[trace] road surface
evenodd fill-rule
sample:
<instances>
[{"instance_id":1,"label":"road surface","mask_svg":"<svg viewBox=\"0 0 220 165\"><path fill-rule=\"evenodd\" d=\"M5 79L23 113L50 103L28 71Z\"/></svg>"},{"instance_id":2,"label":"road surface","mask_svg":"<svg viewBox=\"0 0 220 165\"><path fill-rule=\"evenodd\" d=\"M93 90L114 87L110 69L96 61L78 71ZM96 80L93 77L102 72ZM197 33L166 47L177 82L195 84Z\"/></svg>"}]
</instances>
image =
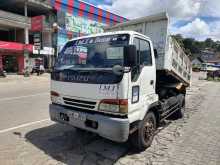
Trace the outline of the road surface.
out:
<instances>
[{"instance_id":1,"label":"road surface","mask_svg":"<svg viewBox=\"0 0 220 165\"><path fill-rule=\"evenodd\" d=\"M159 128L159 132L155 137L152 146L140 153L136 153L127 143L123 144L114 143L104 139L96 135L85 132L78 132L73 128L54 123L48 120L49 88L49 81L48 77L35 78L27 81L22 80L10 82L0 82L0 164L15 165L28 165L32 164L41 165L57 165L61 164L78 165L91 165L95 164L104 165L112 164L121 165L147 165L220 165L220 131L219 127L220 123L220 83L199 80L195 74L192 86L187 93L187 108L185 118L174 121L168 121Z\"/></svg>"},{"instance_id":2,"label":"road surface","mask_svg":"<svg viewBox=\"0 0 220 165\"><path fill-rule=\"evenodd\" d=\"M49 75L45 75L41 77L34 77L31 79L29 78L25 79L21 77L18 79L12 80L8 82L1 82L0 78L0 113L1 111L0 120L0 130L2 130L18 126L24 124L49 118L48 110L49 96Z\"/></svg>"}]
</instances>

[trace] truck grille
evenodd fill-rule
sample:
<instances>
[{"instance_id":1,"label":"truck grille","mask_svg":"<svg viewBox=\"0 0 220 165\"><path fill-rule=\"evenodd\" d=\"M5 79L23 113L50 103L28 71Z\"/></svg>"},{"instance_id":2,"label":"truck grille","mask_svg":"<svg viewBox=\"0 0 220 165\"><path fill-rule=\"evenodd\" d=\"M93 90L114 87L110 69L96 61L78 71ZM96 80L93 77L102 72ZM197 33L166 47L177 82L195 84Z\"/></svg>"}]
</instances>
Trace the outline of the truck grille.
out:
<instances>
[{"instance_id":1,"label":"truck grille","mask_svg":"<svg viewBox=\"0 0 220 165\"><path fill-rule=\"evenodd\" d=\"M69 98L64 97L63 99L65 104L71 106L79 108L88 109L94 109L96 105L96 102L90 101L80 100Z\"/></svg>"}]
</instances>

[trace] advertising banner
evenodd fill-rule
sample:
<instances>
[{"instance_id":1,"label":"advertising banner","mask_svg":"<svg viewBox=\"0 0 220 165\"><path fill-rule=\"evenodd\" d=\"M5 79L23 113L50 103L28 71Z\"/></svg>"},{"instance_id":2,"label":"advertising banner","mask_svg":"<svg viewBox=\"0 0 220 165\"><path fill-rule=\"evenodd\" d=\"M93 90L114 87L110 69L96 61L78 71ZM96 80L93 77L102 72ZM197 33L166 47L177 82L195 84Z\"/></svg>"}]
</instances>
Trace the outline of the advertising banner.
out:
<instances>
[{"instance_id":1,"label":"advertising banner","mask_svg":"<svg viewBox=\"0 0 220 165\"><path fill-rule=\"evenodd\" d=\"M103 29L105 25L105 24L94 21L87 19L86 19L82 17L77 17L72 15L68 13L66 13L65 16L65 22L66 30L71 31L76 33L91 34L100 33L104 31Z\"/></svg>"},{"instance_id":2,"label":"advertising banner","mask_svg":"<svg viewBox=\"0 0 220 165\"><path fill-rule=\"evenodd\" d=\"M69 41L68 36L66 34L59 31L58 34L57 42L58 46L58 52L61 51L61 50L65 44L65 43Z\"/></svg>"}]
</instances>

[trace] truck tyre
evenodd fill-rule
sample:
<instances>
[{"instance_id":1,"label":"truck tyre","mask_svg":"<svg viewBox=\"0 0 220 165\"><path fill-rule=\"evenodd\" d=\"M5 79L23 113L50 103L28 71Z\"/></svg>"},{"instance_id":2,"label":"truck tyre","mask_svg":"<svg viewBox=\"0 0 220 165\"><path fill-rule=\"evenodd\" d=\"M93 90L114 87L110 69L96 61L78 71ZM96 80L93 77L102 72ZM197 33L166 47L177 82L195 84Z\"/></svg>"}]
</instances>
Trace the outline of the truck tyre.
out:
<instances>
[{"instance_id":1,"label":"truck tyre","mask_svg":"<svg viewBox=\"0 0 220 165\"><path fill-rule=\"evenodd\" d=\"M142 121L139 122L138 126L138 130L135 132L130 136L130 140L133 146L137 149L141 151L145 150L146 148L150 146L153 140L154 134L155 136L156 124L156 120L155 116L153 112L149 112Z\"/></svg>"}]
</instances>

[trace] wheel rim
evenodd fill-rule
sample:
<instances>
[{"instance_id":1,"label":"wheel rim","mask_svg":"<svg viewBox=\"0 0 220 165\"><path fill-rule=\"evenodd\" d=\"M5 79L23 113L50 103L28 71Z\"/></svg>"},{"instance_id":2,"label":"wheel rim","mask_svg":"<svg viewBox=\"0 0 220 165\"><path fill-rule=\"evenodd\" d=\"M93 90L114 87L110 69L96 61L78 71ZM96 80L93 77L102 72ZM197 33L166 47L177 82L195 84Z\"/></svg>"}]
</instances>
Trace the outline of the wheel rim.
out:
<instances>
[{"instance_id":1,"label":"wheel rim","mask_svg":"<svg viewBox=\"0 0 220 165\"><path fill-rule=\"evenodd\" d=\"M154 127L154 120L151 118L147 120L145 124L144 131L144 136L145 142L147 142L152 139L152 138L154 135L155 128Z\"/></svg>"}]
</instances>

